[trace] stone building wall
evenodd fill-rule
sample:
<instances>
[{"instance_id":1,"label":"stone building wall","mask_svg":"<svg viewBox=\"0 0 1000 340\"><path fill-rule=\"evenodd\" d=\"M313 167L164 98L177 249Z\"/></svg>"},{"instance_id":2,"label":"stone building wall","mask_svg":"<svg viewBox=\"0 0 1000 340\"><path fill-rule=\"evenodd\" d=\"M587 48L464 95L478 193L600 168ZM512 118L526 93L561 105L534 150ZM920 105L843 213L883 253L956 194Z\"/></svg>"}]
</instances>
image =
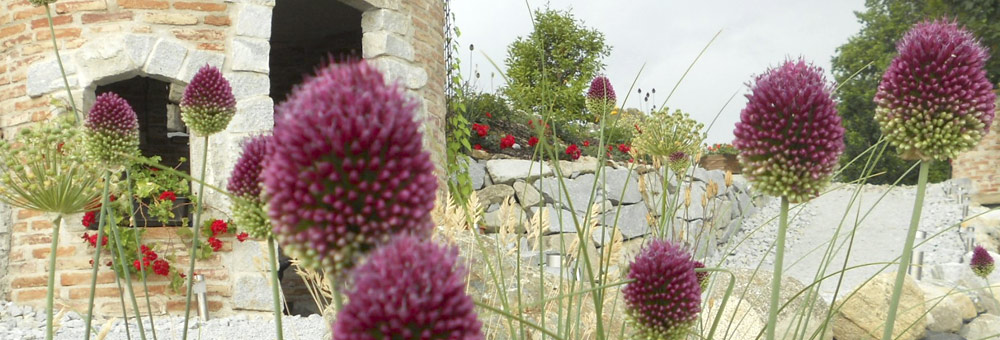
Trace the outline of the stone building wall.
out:
<instances>
[{"instance_id":1,"label":"stone building wall","mask_svg":"<svg viewBox=\"0 0 1000 340\"><path fill-rule=\"evenodd\" d=\"M973 184L972 201L981 204L1000 204L1000 119L994 119L989 134L984 137L976 147L960 155L952 160L952 178L970 178ZM1000 108L1000 100L998 100L998 108Z\"/></svg>"},{"instance_id":2,"label":"stone building wall","mask_svg":"<svg viewBox=\"0 0 1000 340\"><path fill-rule=\"evenodd\" d=\"M200 66L208 64L220 67L233 86L237 99L237 113L227 130L208 138L210 157L206 181L223 187L238 155L240 142L249 136L266 133L273 127L273 108L276 103L271 94L269 57L271 34L283 28L271 26L276 1L308 7L316 2L305 0L61 0L52 5L56 36L74 98L80 110L89 110L98 87L140 76L168 83L174 91L182 89ZM443 4L440 0L340 0L360 14L361 52L364 58L384 71L388 81L398 82L419 105L418 119L422 120L426 147L430 150L441 179L445 171L444 103ZM62 113L68 100L52 48L44 8L34 7L26 0L0 0L0 137L10 140L18 130ZM48 252L52 217L32 211L0 209L0 257L0 298L40 308L44 303L44 259ZM255 242L239 243L227 238L224 253L198 266L209 276L210 308L224 314L239 310L270 311L271 305L263 260L267 249ZM60 235L59 262L56 282L57 302L75 306L80 300L80 276L87 271L91 252L79 238L84 232L79 216L70 216ZM102 313L114 313L112 287L110 271L99 277L98 305ZM179 247L174 228L151 228L146 236L168 249ZM177 312L176 296L163 292L166 282L156 282L158 299L153 299L157 312ZM222 194L207 192L205 201L212 216L224 217L229 204ZM190 138L190 169L199 169L203 138Z\"/></svg>"}]
</instances>

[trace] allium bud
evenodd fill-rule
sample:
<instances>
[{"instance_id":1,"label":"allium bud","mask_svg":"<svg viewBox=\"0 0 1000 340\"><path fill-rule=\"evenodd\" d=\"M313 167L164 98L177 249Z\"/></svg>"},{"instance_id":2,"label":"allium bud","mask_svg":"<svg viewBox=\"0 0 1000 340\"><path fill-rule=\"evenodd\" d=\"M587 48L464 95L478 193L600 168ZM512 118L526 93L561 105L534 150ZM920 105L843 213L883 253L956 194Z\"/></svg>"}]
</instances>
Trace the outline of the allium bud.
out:
<instances>
[{"instance_id":1,"label":"allium bud","mask_svg":"<svg viewBox=\"0 0 1000 340\"><path fill-rule=\"evenodd\" d=\"M204 65L194 76L186 88L180 105L182 120L197 135L206 136L225 130L236 111L236 101L229 83L218 69L209 65Z\"/></svg>"},{"instance_id":2,"label":"allium bud","mask_svg":"<svg viewBox=\"0 0 1000 340\"><path fill-rule=\"evenodd\" d=\"M803 61L785 61L782 66L770 69L755 79L747 105L741 112L741 121L736 124L734 146L740 150L739 158L747 177L761 193L776 196L786 196L792 203L805 201L817 195L829 182L832 173L844 148L844 130L831 95L832 89L826 81L821 69Z\"/></svg>"},{"instance_id":3,"label":"allium bud","mask_svg":"<svg viewBox=\"0 0 1000 340\"><path fill-rule=\"evenodd\" d=\"M240 229L245 231L251 236L257 238L266 238L272 234L271 225L264 210L264 205L261 196L261 175L267 150L269 146L270 137L260 136L248 140L243 146L242 153L235 166L227 184L227 190L237 196L232 205L233 221Z\"/></svg>"},{"instance_id":4,"label":"allium bud","mask_svg":"<svg viewBox=\"0 0 1000 340\"><path fill-rule=\"evenodd\" d=\"M981 246L976 246L970 261L970 266L973 272L978 276L985 278L991 274L994 268L994 260L987 250Z\"/></svg>"},{"instance_id":5,"label":"allium bud","mask_svg":"<svg viewBox=\"0 0 1000 340\"><path fill-rule=\"evenodd\" d=\"M680 247L666 240L654 240L639 253L630 267L627 278L634 281L627 284L622 291L628 317L642 339L683 339L687 333L688 329L696 320L700 311L701 289L698 278L694 270L695 264L690 255Z\"/></svg>"},{"instance_id":6,"label":"allium bud","mask_svg":"<svg viewBox=\"0 0 1000 340\"><path fill-rule=\"evenodd\" d=\"M600 115L604 113L611 113L615 106L616 100L616 96L613 88L607 77L599 76L593 79L587 94L586 103L587 107L591 114Z\"/></svg>"},{"instance_id":7,"label":"allium bud","mask_svg":"<svg viewBox=\"0 0 1000 340\"><path fill-rule=\"evenodd\" d=\"M918 23L899 41L896 48L899 54L891 63L884 74L875 97L876 105L875 118L887 140L898 149L903 159L936 160L947 160L975 146L988 131L994 117L996 95L992 90L992 85L987 78L984 66L989 54L973 35L953 22L939 21Z\"/></svg>"},{"instance_id":8,"label":"allium bud","mask_svg":"<svg viewBox=\"0 0 1000 340\"><path fill-rule=\"evenodd\" d=\"M135 112L125 100L114 93L109 92L99 95L96 99L94 104L83 123L87 130L85 137L85 143L88 155L98 162L112 166L124 165L127 161L126 155L138 155L139 151L138 126L138 120Z\"/></svg>"},{"instance_id":9,"label":"allium bud","mask_svg":"<svg viewBox=\"0 0 1000 340\"><path fill-rule=\"evenodd\" d=\"M269 202L269 213L275 235L289 256L298 258L306 265L332 272L339 272L353 265L355 257L385 242L397 233L429 234L433 227L429 214L434 204L437 184L429 154L422 147L422 137L414 117L415 106L396 85L387 85L381 73L364 62L342 65L334 64L319 70L317 75L296 88L287 101L278 107L271 148L266 159L262 176Z\"/></svg>"},{"instance_id":10,"label":"allium bud","mask_svg":"<svg viewBox=\"0 0 1000 340\"><path fill-rule=\"evenodd\" d=\"M375 250L364 264L354 271L354 288L347 294L349 302L338 314L333 329L335 340L420 339L477 340L482 339L481 325L476 316L473 300L465 293L465 270L456 261L458 253L455 248L444 248L429 241L423 241L411 236L400 236L391 243Z\"/></svg>"}]
</instances>

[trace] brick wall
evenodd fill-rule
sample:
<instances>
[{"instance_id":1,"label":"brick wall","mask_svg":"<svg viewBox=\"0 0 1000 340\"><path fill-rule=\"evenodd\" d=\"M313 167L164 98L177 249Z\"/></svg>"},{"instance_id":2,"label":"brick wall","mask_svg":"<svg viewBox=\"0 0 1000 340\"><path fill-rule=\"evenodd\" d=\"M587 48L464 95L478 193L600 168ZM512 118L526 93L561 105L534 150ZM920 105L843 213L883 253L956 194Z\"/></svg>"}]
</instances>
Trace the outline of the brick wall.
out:
<instances>
[{"instance_id":1,"label":"brick wall","mask_svg":"<svg viewBox=\"0 0 1000 340\"><path fill-rule=\"evenodd\" d=\"M61 0L53 6L55 36L66 67L73 97L81 110L88 109L97 87L138 76L150 77L182 87L198 67L207 63L220 67L236 89L238 112L227 130L208 139L212 155L223 155L210 158L207 181L223 187L245 137L266 132L273 126L273 100L269 97L270 87L268 59L271 13L275 0ZM363 55L392 79L400 82L421 104L420 118L424 121L425 145L431 152L441 179L445 172L444 106L443 5L440 0L342 0L362 12ZM68 101L54 56L44 9L32 6L27 0L0 0L0 138L11 139L18 129L52 118L64 110L52 100ZM37 307L44 306L45 266L53 216L15 209L7 214L0 208L0 252L9 253L9 257L0 256L0 297ZM227 238L225 252L208 261L200 262L198 271L209 277L210 310L222 313L243 310L266 312L272 308L266 283L265 248L254 242L236 243ZM81 290L86 287L91 252L79 238L83 232L79 216L70 216L60 235L59 258L56 271L57 303L77 307L86 302ZM116 314L117 292L108 269L101 269L98 309L102 314ZM176 294L165 292L166 282L153 277L155 313L175 312L184 306ZM185 262L173 228L154 228L146 234L169 251L177 249L178 261ZM229 203L222 195L208 193L204 199L218 217L223 217ZM203 139L190 138L190 168L199 169Z\"/></svg>"},{"instance_id":2,"label":"brick wall","mask_svg":"<svg viewBox=\"0 0 1000 340\"><path fill-rule=\"evenodd\" d=\"M1000 204L1000 119L995 119L988 135L984 137L976 147L955 158L952 162L952 178L971 178L975 188L972 197L973 201L980 204ZM1000 100L997 105L1000 107Z\"/></svg>"}]
</instances>

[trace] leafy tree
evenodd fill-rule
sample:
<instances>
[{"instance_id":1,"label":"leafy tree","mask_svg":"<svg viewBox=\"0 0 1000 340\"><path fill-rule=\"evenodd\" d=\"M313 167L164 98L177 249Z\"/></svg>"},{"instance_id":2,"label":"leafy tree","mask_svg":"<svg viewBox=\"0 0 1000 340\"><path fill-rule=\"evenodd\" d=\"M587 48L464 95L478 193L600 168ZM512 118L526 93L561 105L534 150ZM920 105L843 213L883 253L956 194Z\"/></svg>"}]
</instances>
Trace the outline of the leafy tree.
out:
<instances>
[{"instance_id":1,"label":"leafy tree","mask_svg":"<svg viewBox=\"0 0 1000 340\"><path fill-rule=\"evenodd\" d=\"M846 129L845 139L847 147L843 160L845 164L877 142L881 136L878 124L873 120L875 106L873 99L882 75L896 53L895 44L914 24L924 20L947 18L953 19L974 33L990 51L991 57L986 66L989 79L995 83L1000 82L1000 19L1000 2L993 0L866 0L866 11L854 12L862 26L862 30L837 49L837 53L832 59L832 71L838 84L843 84L838 93L841 100L838 108ZM913 163L899 159L895 149L890 146L873 173L886 172L885 174L872 179L872 183L891 183L901 176ZM939 181L950 178L950 163L937 162L931 168L930 181ZM861 177L866 157L844 169L842 176L845 180ZM913 171L903 179L903 183L912 184L916 182L917 172ZM859 72L853 79L849 79L855 72ZM871 61L871 67L865 67Z\"/></svg>"},{"instance_id":2,"label":"leafy tree","mask_svg":"<svg viewBox=\"0 0 1000 340\"><path fill-rule=\"evenodd\" d=\"M585 100L583 94L590 82L604 66L602 59L610 54L610 47L605 44L604 34L596 30L587 28L568 11L548 9L533 11L534 31L527 37L520 37L508 47L506 62L509 85L502 91L511 101L515 109L529 112L552 112L557 124L575 120L585 120Z\"/></svg>"}]
</instances>

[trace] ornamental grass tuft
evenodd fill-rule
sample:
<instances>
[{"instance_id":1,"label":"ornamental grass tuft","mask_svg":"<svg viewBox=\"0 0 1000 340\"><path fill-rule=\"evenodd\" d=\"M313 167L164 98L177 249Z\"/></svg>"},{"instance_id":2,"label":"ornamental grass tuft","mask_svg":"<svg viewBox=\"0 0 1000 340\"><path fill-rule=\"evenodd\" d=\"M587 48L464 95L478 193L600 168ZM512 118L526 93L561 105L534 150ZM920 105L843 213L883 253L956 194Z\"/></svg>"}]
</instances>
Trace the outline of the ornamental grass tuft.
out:
<instances>
[{"instance_id":1,"label":"ornamental grass tuft","mask_svg":"<svg viewBox=\"0 0 1000 340\"><path fill-rule=\"evenodd\" d=\"M269 214L276 238L288 255L299 259L305 266L316 267L335 274L351 267L358 256L389 240L395 234L429 235L433 227L430 217L437 188L437 181L429 154L422 147L423 138L414 119L415 104L406 98L398 85L388 85L380 72L365 62L332 64L319 70L316 74L294 90L286 102L277 107L272 149L267 157L262 176L269 202Z\"/></svg>"},{"instance_id":2,"label":"ornamental grass tuft","mask_svg":"<svg viewBox=\"0 0 1000 340\"><path fill-rule=\"evenodd\" d=\"M987 134L994 116L996 95L993 91L984 66L989 56L988 52L973 35L953 22L938 20L916 24L897 44L898 56L893 59L883 76L874 99L877 105L875 118L887 140L898 149L903 159L918 160L948 160L973 147Z\"/></svg>"}]
</instances>

